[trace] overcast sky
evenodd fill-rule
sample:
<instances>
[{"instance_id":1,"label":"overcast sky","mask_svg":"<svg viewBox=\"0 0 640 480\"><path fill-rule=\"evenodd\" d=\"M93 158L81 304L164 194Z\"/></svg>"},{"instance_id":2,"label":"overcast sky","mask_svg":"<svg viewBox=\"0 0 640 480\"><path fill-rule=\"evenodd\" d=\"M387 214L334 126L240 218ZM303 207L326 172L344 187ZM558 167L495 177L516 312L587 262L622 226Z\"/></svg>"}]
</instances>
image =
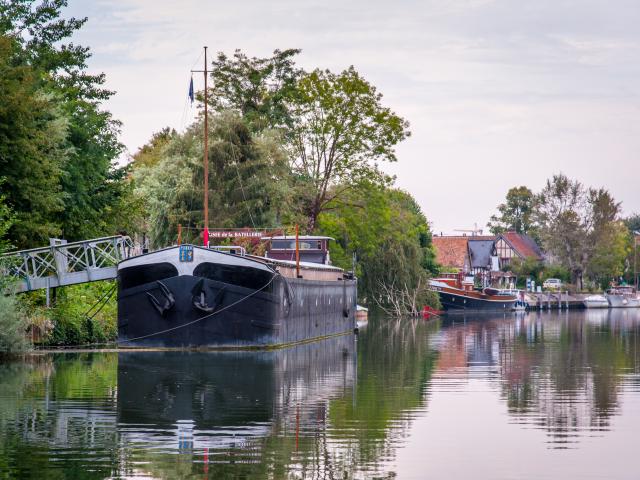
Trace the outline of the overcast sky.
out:
<instances>
[{"instance_id":1,"label":"overcast sky","mask_svg":"<svg viewBox=\"0 0 640 480\"><path fill-rule=\"evenodd\" d=\"M274 49L302 48L298 63L305 68L323 67L338 71L352 65L384 94L384 103L411 122L412 137L398 146L399 163L383 167L397 176L397 185L415 196L436 232L470 228L476 222L483 227L511 185L526 185L537 191L548 177L560 171L587 184L609 188L627 213L640 211L640 0L490 0L342 1L258 0L249 1L157 0L70 0L69 14L90 17L75 41L92 47L91 69L107 73L108 87L118 92L105 106L123 123L122 140L133 154L154 132L166 126L183 129L194 116L185 106L190 71L206 44L212 53L240 48L251 56L268 56Z\"/></svg>"}]
</instances>

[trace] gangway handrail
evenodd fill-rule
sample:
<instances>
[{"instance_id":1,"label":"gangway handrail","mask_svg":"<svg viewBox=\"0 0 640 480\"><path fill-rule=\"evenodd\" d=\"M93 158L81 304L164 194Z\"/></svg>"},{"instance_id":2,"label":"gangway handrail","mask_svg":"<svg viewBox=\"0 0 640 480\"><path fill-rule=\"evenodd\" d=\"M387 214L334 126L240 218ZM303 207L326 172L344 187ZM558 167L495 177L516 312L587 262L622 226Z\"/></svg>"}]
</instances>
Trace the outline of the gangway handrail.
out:
<instances>
[{"instance_id":1,"label":"gangway handrail","mask_svg":"<svg viewBox=\"0 0 640 480\"><path fill-rule=\"evenodd\" d=\"M89 243L96 243L109 240L122 238L128 246L134 247L133 243L129 237L124 235L114 235L112 236L95 238L93 239L76 241L67 243L42 247L37 247L29 249L18 250L7 252L0 254L0 257L6 257L20 254L35 253L33 252L48 251L62 247L71 247L78 246Z\"/></svg>"},{"instance_id":2,"label":"gangway handrail","mask_svg":"<svg viewBox=\"0 0 640 480\"><path fill-rule=\"evenodd\" d=\"M118 262L137 255L136 247L129 237L124 235L116 235L66 243L57 239L49 239L53 243L49 246L9 252L0 255L0 275L18 280L17 290L21 292L112 279L116 278Z\"/></svg>"}]
</instances>

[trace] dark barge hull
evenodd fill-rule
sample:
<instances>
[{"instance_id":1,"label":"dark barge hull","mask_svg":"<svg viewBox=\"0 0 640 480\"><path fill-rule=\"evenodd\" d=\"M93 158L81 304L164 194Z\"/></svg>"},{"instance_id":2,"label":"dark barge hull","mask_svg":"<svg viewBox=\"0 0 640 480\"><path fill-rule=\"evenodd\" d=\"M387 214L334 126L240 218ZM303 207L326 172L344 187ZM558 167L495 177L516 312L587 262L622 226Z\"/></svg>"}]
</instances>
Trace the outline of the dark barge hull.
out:
<instances>
[{"instance_id":1,"label":"dark barge hull","mask_svg":"<svg viewBox=\"0 0 640 480\"><path fill-rule=\"evenodd\" d=\"M128 287L119 276L118 321L118 342L121 347L178 348L262 348L287 345L352 332L355 327L356 295L356 279L347 279L328 281L299 278L288 278L273 270L267 270L261 265L262 271L255 274L256 279L251 287L218 279L192 275L177 275ZM226 278L239 278L246 274L248 267L244 265L224 265ZM160 307L171 306L162 312ZM168 303L170 296L174 304Z\"/></svg>"},{"instance_id":2,"label":"dark barge hull","mask_svg":"<svg viewBox=\"0 0 640 480\"><path fill-rule=\"evenodd\" d=\"M458 294L451 292L439 291L440 300L444 310L451 312L472 311L495 311L510 311L517 300L497 300L481 299Z\"/></svg>"}]
</instances>

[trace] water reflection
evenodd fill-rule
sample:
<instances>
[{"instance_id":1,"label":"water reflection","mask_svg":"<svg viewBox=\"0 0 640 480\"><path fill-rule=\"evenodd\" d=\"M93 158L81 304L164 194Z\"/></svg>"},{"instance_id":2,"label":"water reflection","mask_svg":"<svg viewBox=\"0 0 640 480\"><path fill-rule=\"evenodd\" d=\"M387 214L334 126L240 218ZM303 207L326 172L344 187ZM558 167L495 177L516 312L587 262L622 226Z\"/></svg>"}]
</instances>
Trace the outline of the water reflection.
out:
<instances>
[{"instance_id":1,"label":"water reflection","mask_svg":"<svg viewBox=\"0 0 640 480\"><path fill-rule=\"evenodd\" d=\"M638 325L638 311L618 309L614 310L592 310L584 312L538 313L525 315L478 318L455 318L448 321L442 330L435 346L441 352L438 372L450 372L450 376L464 374L491 380L499 379L501 391L514 422L526 424L545 429L554 448L569 447L585 434L609 430L610 418L619 411L619 391L623 385L636 382L639 362Z\"/></svg>"},{"instance_id":2,"label":"water reflection","mask_svg":"<svg viewBox=\"0 0 640 480\"><path fill-rule=\"evenodd\" d=\"M433 476L448 478L460 455L450 446L463 448L468 439L477 451L483 447L468 435L487 438L491 445L507 445L532 438L527 432L540 431L543 448L581 450L588 438L607 439L635 417L625 404L640 406L639 312L631 310L593 311L471 317L458 316L431 322L373 319L359 337L347 336L279 351L210 353L146 352L40 355L23 362L0 364L0 477L73 478L137 477L158 478L360 478L421 477L441 459L445 469ZM461 478L483 470L495 473L494 456L475 458L473 468L457 476ZM552 466L536 461L537 475L553 475ZM480 426L463 409L475 406L474 414L490 427ZM531 477L513 468L503 472L505 477Z\"/></svg>"}]
</instances>

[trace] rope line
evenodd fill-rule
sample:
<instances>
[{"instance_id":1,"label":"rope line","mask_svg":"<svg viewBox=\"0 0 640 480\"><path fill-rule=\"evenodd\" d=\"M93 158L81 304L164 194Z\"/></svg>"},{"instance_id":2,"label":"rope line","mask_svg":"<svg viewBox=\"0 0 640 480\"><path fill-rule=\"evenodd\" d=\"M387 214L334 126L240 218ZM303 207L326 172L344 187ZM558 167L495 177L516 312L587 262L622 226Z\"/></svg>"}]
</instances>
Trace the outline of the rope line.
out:
<instances>
[{"instance_id":1,"label":"rope line","mask_svg":"<svg viewBox=\"0 0 640 480\"><path fill-rule=\"evenodd\" d=\"M105 346L117 346L122 343L128 343L158 335L186 327L208 318L214 316L239 304L255 295L266 288L274 281L275 277L281 275L278 271L274 273L268 282L260 288L232 303L216 311L187 323L174 327L142 336L122 341L103 342L89 343L85 344L61 347L57 347L61 350L77 349L79 348ZM38 350L47 349L51 347L45 347L43 348L38 348Z\"/></svg>"},{"instance_id":2,"label":"rope line","mask_svg":"<svg viewBox=\"0 0 640 480\"><path fill-rule=\"evenodd\" d=\"M276 276L281 275L277 272L274 273L268 282L264 286L241 298L235 302L224 307L216 311L187 323L149 334L137 337L120 342L116 341L116 343L127 343L148 338L165 333L177 330L194 324L198 322L216 315L250 298L268 287L274 280Z\"/></svg>"}]
</instances>

